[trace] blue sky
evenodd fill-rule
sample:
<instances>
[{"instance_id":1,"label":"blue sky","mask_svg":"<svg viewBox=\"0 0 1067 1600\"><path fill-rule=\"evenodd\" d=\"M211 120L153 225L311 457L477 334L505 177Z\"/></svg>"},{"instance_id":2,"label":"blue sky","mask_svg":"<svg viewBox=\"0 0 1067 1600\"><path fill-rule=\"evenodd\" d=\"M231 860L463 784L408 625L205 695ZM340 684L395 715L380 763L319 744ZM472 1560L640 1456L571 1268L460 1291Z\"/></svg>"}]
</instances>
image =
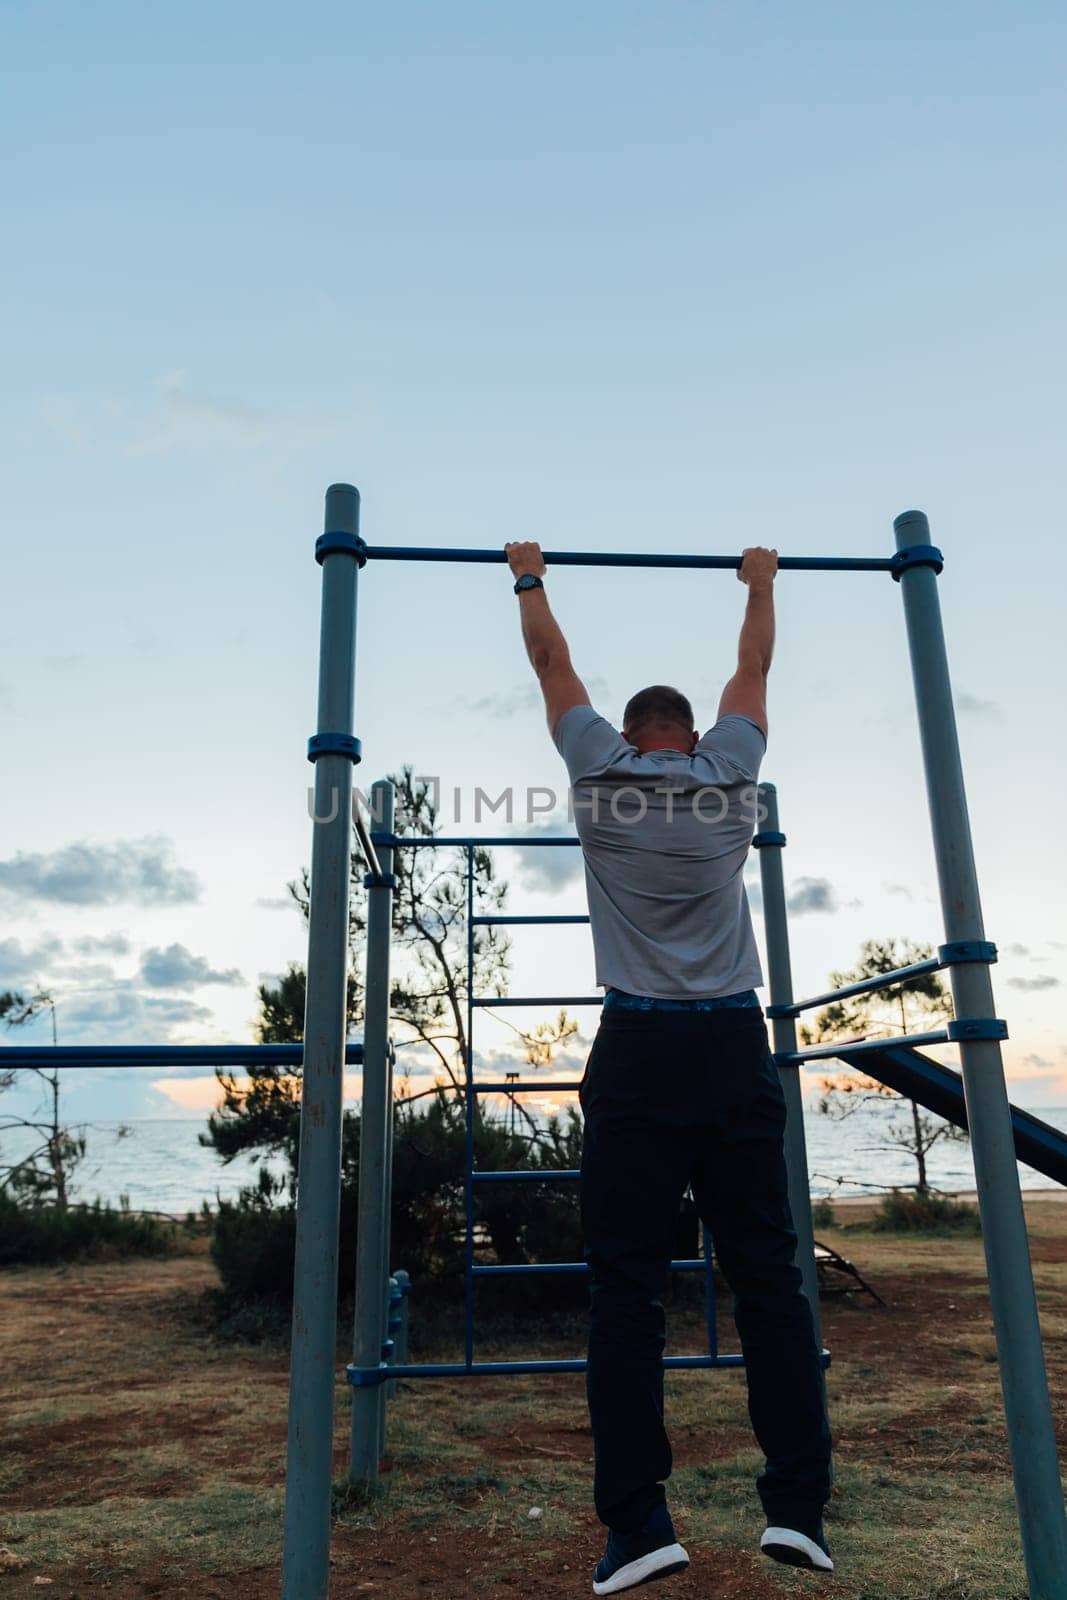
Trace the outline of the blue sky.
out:
<instances>
[{"instance_id":1,"label":"blue sky","mask_svg":"<svg viewBox=\"0 0 1067 1600\"><path fill-rule=\"evenodd\" d=\"M314 719L322 490L336 478L360 484L369 541L487 545L532 536L555 548L727 550L763 541L791 553L888 553L895 513L921 505L948 557L942 589L989 933L1003 950L995 979L1017 1097L1031 1104L1066 1102L1062 699L1065 169L1067 21L1054 5L502 5L46 4L0 2L0 113L4 166L0 389L5 595L0 700L6 770L0 805L0 986L51 985L65 1042L249 1038L257 981L303 955L300 918L275 904L309 853L304 747ZM822 904L793 922L797 988L815 990L873 934L941 938L898 591L885 576L783 575L767 775L779 784L790 880L823 882ZM531 696L510 589L500 569L369 567L362 584L358 716L366 782L406 761L461 788L559 784L563 774ZM707 723L730 666L742 594L730 575L559 573L550 590L576 660L609 717L647 680L677 681ZM72 1097L80 1114L166 1114L203 1098L198 1087L83 1079ZM514 979L538 990L592 969L583 934L521 944ZM517 870L512 909L581 909L577 876L546 894Z\"/></svg>"}]
</instances>

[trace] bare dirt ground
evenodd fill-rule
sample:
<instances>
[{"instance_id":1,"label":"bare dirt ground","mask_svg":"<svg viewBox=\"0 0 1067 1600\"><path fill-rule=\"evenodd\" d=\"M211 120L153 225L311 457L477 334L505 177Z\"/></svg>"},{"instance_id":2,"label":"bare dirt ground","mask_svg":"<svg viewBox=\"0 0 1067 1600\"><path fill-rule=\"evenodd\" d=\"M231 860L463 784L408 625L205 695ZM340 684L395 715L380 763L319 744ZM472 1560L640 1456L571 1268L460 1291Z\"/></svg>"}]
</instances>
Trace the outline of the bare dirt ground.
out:
<instances>
[{"instance_id":1,"label":"bare dirt ground","mask_svg":"<svg viewBox=\"0 0 1067 1600\"><path fill-rule=\"evenodd\" d=\"M196 1314L197 1298L215 1279L203 1249L174 1259L7 1272L0 1277L0 1407L5 1445L0 1464L0 1596L178 1596L240 1600L279 1595L287 1389L285 1351L220 1343ZM839 1570L832 1582L767 1564L755 1550L762 1524L751 1483L759 1463L747 1424L742 1373L672 1373L667 1408L676 1456L670 1503L694 1564L656 1593L720 1600L773 1600L791 1592L849 1600L1022 1600L1024 1594L980 1239L887 1237L866 1230L860 1221L820 1232L859 1265L890 1305L854 1298L824 1301L824 1337L834 1356L828 1379L836 1448L836 1488L827 1523ZM428 1381L406 1385L391 1409L389 1459L381 1496L369 1506L343 1506L334 1521L332 1595L404 1600L586 1595L604 1536L589 1506L591 1451L580 1377L544 1379ZM1035 1201L1027 1207L1062 1449L1067 1450L1067 1210ZM339 1350L335 1477L344 1479L348 1397ZM672 1319L672 1349L697 1348L700 1324L690 1313ZM534 1328L522 1354L581 1352ZM720 1330L724 1350L737 1343L724 1310Z\"/></svg>"}]
</instances>

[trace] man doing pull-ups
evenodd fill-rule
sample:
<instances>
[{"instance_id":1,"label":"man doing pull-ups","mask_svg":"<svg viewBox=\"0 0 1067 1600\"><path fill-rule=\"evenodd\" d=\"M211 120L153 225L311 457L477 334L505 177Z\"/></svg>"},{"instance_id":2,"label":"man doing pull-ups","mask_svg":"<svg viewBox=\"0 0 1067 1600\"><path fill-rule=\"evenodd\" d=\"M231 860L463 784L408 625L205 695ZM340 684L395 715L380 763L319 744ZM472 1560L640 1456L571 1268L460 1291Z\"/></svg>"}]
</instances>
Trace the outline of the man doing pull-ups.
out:
<instances>
[{"instance_id":1,"label":"man doing pull-ups","mask_svg":"<svg viewBox=\"0 0 1067 1600\"><path fill-rule=\"evenodd\" d=\"M742 875L757 817L757 778L767 739L766 687L773 647L775 550L747 549L738 574L749 590L735 670L722 694L714 727L700 737L689 700L675 689L654 684L631 697L618 730L593 708L548 602L540 545L516 542L505 547L519 600L523 640L542 689L552 738L567 766L584 861L597 982L605 991L602 1015L579 1093L585 1121L581 1179L582 1231L592 1281L587 1391L594 1446L594 1501L609 1535L593 1584L595 1594L612 1594L687 1567L665 1500L672 1455L663 1420L664 1291L682 1198L690 1190L732 1291L746 1372L751 1423L766 1460L756 1484L768 1522L760 1546L773 1559L827 1571L833 1568L821 1522L830 1487L830 1444L819 1352L797 1265L783 1147L785 1104L755 988L763 982Z\"/></svg>"}]
</instances>

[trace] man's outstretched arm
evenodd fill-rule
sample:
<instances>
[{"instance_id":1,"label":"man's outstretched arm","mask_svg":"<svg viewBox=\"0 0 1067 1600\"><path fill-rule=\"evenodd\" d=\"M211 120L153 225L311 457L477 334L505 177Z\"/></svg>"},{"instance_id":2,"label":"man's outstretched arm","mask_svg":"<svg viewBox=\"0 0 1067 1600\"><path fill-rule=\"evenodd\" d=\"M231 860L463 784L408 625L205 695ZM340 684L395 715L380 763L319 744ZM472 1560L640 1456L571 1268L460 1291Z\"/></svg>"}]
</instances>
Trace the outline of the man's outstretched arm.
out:
<instances>
[{"instance_id":1,"label":"man's outstretched arm","mask_svg":"<svg viewBox=\"0 0 1067 1600\"><path fill-rule=\"evenodd\" d=\"M560 719L566 711L577 705L586 705L591 703L584 685L573 668L567 643L552 613L543 587L534 587L520 592L518 600L523 638L531 664L538 678L544 698L549 729L553 735ZM546 568L539 544L532 542L515 542L504 546L514 579L529 575L543 578Z\"/></svg>"},{"instance_id":2,"label":"man's outstretched arm","mask_svg":"<svg viewBox=\"0 0 1067 1600\"><path fill-rule=\"evenodd\" d=\"M773 587L777 566L777 551L757 547L744 550L738 577L748 586L748 598L739 640L737 669L725 687L719 704L718 715L740 714L749 718L767 734L766 685L773 652L775 629Z\"/></svg>"}]
</instances>

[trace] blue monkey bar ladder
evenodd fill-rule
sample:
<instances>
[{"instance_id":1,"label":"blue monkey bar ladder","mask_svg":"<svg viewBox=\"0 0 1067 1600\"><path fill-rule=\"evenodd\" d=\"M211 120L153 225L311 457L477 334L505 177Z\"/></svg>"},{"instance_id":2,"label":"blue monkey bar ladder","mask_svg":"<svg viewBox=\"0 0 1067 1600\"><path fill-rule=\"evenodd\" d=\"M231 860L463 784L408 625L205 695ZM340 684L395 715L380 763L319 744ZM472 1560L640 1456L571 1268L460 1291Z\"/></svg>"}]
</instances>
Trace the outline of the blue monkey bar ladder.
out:
<instances>
[{"instance_id":1,"label":"blue monkey bar ladder","mask_svg":"<svg viewBox=\"0 0 1067 1600\"><path fill-rule=\"evenodd\" d=\"M588 1267L582 1262L483 1264L476 1263L476 1190L484 1184L575 1182L580 1176L578 1169L478 1170L474 1164L478 1098L492 1094L577 1093L579 1080L478 1081L475 1076L473 1032L477 1010L502 1007L590 1007L602 1004L602 996L481 996L474 994L477 929L491 926L588 925L588 916L476 914L474 908L475 851L479 848L528 846L553 847L580 845L576 836L402 836L375 830L370 841L382 850L459 848L464 852L466 912L466 1028L463 1093L465 1113L464 1220L464 1358L462 1362L403 1364L392 1361L392 1340L383 1339L383 1355L366 1366L351 1362L346 1373L355 1390L354 1415L365 1408L367 1440L383 1440L381 1413L376 1414L372 1395L361 1396L359 1390L374 1391L399 1378L583 1372L585 1359L506 1361L476 1361L474 1351L474 1291L477 1280L506 1277L586 1274ZM708 1348L706 1353L664 1358L666 1368L736 1367L743 1364L740 1354L718 1352L711 1244L705 1229L702 1257L671 1261L672 1272L701 1272L705 1274ZM377 1453L362 1447L363 1430L356 1430L359 1471L376 1474ZM372 790L372 815L384 802L391 815L391 785L382 784ZM442 1093L457 1092L449 1085L442 1085Z\"/></svg>"}]
</instances>

